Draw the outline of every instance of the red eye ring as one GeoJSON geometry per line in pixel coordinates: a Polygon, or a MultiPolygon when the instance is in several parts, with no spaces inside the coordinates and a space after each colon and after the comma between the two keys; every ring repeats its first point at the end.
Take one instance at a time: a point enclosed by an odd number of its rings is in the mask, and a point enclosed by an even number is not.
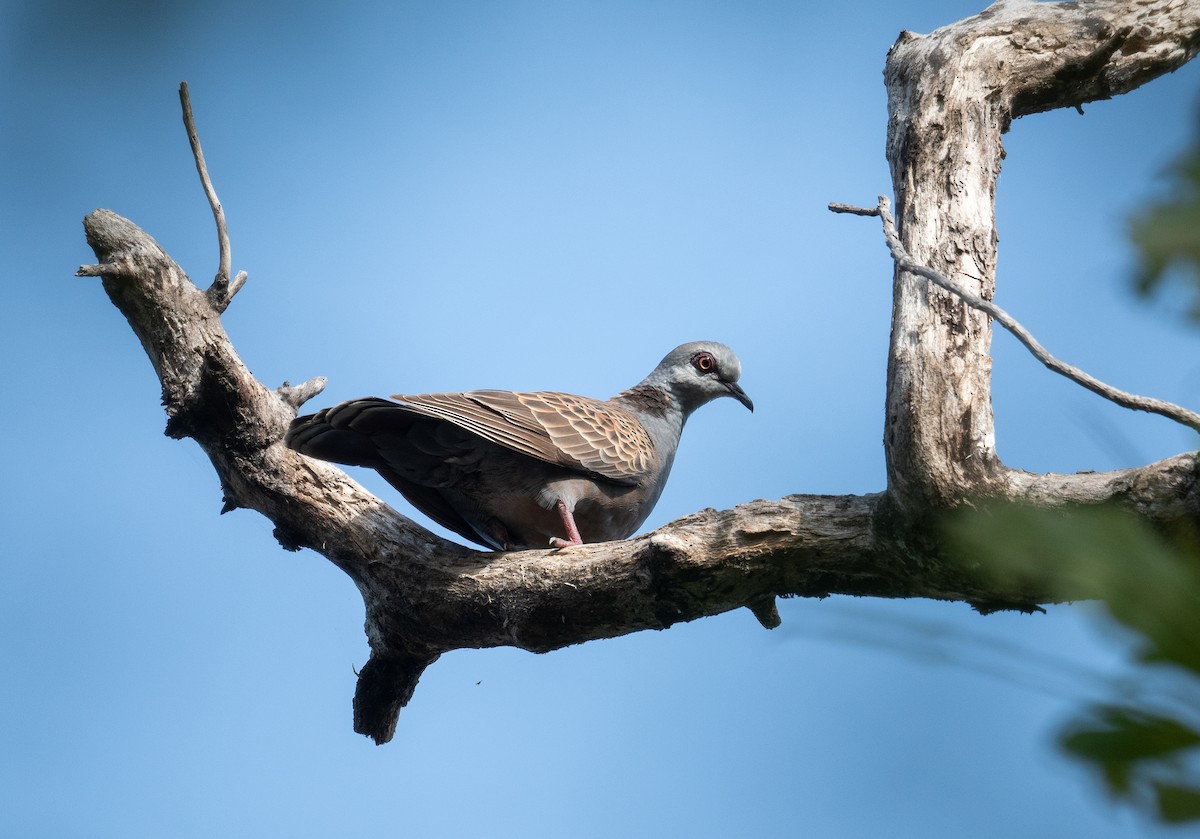
{"type": "Polygon", "coordinates": [[[692,359],[693,366],[702,373],[711,373],[717,365],[714,358],[709,352],[698,352],[692,359]]]}

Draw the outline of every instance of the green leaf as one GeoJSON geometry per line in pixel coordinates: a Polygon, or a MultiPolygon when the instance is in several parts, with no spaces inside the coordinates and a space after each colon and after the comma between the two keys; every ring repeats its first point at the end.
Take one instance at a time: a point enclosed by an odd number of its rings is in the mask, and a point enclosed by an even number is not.
{"type": "Polygon", "coordinates": [[[1113,618],[1137,633],[1143,640],[1140,656],[1143,661],[1168,662],[1200,675],[1200,559],[1191,533],[1169,542],[1149,525],[1116,508],[1102,507],[1057,511],[1006,504],[963,513],[947,523],[946,534],[950,549],[971,572],[986,575],[1002,590],[1039,592],[1055,600],[1088,598],[1102,600],[1113,618]]]}
{"type": "Polygon", "coordinates": [[[1161,757],[1200,745],[1200,733],[1172,719],[1145,713],[1135,709],[1107,705],[1097,710],[1100,721],[1099,727],[1078,728],[1063,735],[1061,741],[1063,748],[1070,753],[1082,758],[1100,763],[1118,762],[1125,763],[1161,757]]]}
{"type": "Polygon", "coordinates": [[[1200,552],[1195,532],[1183,530],[1168,537],[1117,507],[1102,507],[1047,510],[1004,504],[960,513],[945,526],[947,553],[958,558],[966,574],[989,576],[997,592],[1016,603],[1035,594],[1055,600],[1085,596],[1101,600],[1111,618],[1131,630],[1139,641],[1131,666],[1145,670],[1144,691],[1135,706],[1123,701],[1089,707],[1061,731],[1058,742],[1065,753],[1097,770],[1111,794],[1127,800],[1166,824],[1200,820],[1200,733],[1190,724],[1150,708],[1180,707],[1179,701],[1200,708],[1200,552]]]}
{"type": "Polygon", "coordinates": [[[1193,787],[1181,786],[1164,783],[1158,783],[1154,785],[1158,810],[1161,819],[1165,822],[1177,824],[1187,822],[1200,820],[1200,789],[1193,787]]]}
{"type": "Polygon", "coordinates": [[[1136,289],[1143,294],[1150,294],[1177,268],[1179,278],[1191,281],[1195,289],[1191,312],[1192,318],[1200,320],[1200,140],[1197,140],[1167,172],[1170,182],[1170,197],[1150,204],[1133,217],[1130,224],[1130,235],[1140,254],[1140,265],[1135,278],[1136,289]]]}

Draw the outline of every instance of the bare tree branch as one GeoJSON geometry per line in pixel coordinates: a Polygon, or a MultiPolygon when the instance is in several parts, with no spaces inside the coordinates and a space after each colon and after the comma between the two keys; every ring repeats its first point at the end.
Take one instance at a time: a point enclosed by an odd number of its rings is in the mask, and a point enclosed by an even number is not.
{"type": "Polygon", "coordinates": [[[954,294],[969,306],[988,315],[1007,329],[1046,367],[1122,407],[1158,414],[1200,432],[1200,414],[1166,401],[1134,394],[1112,387],[1078,368],[1051,355],[1029,331],[1005,310],[989,300],[985,300],[939,272],[918,264],[908,255],[896,232],[889,199],[880,194],[876,208],[864,208],[838,203],[830,203],[829,208],[832,212],[880,217],[885,238],[895,264],[904,271],[921,276],[943,289],[954,294]]]}
{"type": "MultiPolygon", "coordinates": [[[[1186,454],[1138,468],[1100,474],[1036,475],[1005,468],[995,454],[991,428],[987,318],[900,268],[896,270],[884,448],[890,479],[887,492],[858,496],[797,495],[693,514],[638,538],[556,551],[482,553],[442,539],[401,516],[335,467],[299,456],[279,442],[296,409],[325,385],[321,378],[271,391],[252,376],[235,351],[218,317],[233,293],[201,292],[148,234],[115,213],[98,209],[83,222],[98,264],[80,267],[80,276],[96,276],[141,342],[162,385],[168,435],[196,439],[220,476],[225,509],[255,509],[271,520],[285,549],[313,548],[348,574],[363,594],[371,659],[361,672],[354,704],[355,730],[386,743],[425,668],[449,650],[507,645],[538,652],[676,623],[747,606],[764,625],[774,625],[774,597],[845,594],[961,600],[988,608],[1026,608],[1077,592],[1051,591],[1036,581],[1001,582],[942,553],[936,525],[943,510],[988,499],[1020,500],[1045,507],[1113,501],[1159,525],[1200,516],[1196,455],[1186,454]]],[[[914,261],[950,277],[981,299],[990,300],[995,256],[992,201],[1000,159],[999,133],[1018,113],[1063,105],[1140,83],[1190,58],[1177,44],[1200,41],[1200,10],[1166,0],[1113,0],[1086,4],[1005,3],[925,37],[905,33],[888,56],[889,150],[904,248],[914,261]],[[1021,79],[1011,77],[1011,61],[1020,64],[1021,79]],[[1138,22],[1098,25],[1097,18],[1138,22]]],[[[223,245],[222,265],[228,278],[227,234],[190,119],[188,130],[223,245]]]]}

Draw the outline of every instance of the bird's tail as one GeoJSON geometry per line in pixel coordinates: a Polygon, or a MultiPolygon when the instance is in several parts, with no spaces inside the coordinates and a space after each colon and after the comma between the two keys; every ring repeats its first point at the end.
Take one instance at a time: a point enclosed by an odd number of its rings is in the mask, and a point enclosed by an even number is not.
{"type": "Polygon", "coordinates": [[[304,455],[340,464],[378,468],[382,463],[377,447],[370,435],[384,415],[394,415],[395,403],[379,398],[363,398],[345,402],[310,415],[297,417],[292,423],[284,438],[285,445],[304,455]]]}

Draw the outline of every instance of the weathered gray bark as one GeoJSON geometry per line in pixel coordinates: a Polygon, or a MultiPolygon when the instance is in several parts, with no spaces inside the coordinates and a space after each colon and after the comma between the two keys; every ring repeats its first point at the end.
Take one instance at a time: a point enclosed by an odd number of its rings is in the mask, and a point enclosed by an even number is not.
{"type": "MultiPolygon", "coordinates": [[[[993,297],[996,265],[995,190],[1003,156],[1001,137],[1016,117],[1123,94],[1191,59],[1200,44],[1200,5],[1193,1],[1126,2],[1057,3],[999,2],[977,16],[921,37],[904,31],[889,53],[885,74],[889,100],[887,154],[891,167],[901,239],[914,261],[946,274],[986,300],[993,297]]],[[[913,512],[954,503],[985,488],[1002,493],[1018,490],[997,456],[990,393],[990,326],[986,317],[918,278],[896,272],[888,379],[886,441],[889,490],[898,503],[913,512]]]]}
{"type": "MultiPolygon", "coordinates": [[[[386,743],[424,668],[447,650],[504,645],[544,651],[750,606],[767,626],[774,621],[773,596],[836,593],[963,600],[978,604],[1026,607],[1066,594],[1005,587],[941,556],[930,524],[940,511],[984,498],[1008,498],[1049,506],[1117,501],[1152,522],[1165,524],[1200,514],[1196,456],[1189,454],[1119,473],[1042,476],[1006,469],[996,455],[990,398],[990,322],[955,298],[906,273],[897,273],[888,378],[885,448],[889,479],[886,492],[864,496],[795,496],[696,513],[639,538],[559,552],[481,553],[440,539],[397,513],[329,464],[306,460],[279,443],[297,407],[321,389],[317,383],[272,391],[254,379],[238,358],[219,319],[239,283],[226,283],[202,293],[147,234],[114,213],[97,209],[84,224],[100,265],[81,267],[80,274],[102,276],[106,291],[137,333],[161,381],[170,435],[196,439],[220,475],[227,506],[253,508],[270,518],[284,547],[316,549],[352,577],[364,596],[372,658],[361,674],[355,702],[355,730],[386,743]]],[[[1188,61],[1200,45],[1200,3],[1116,1],[1084,4],[998,3],[979,15],[923,37],[904,32],[888,56],[889,148],[903,242],[911,255],[991,298],[996,260],[993,202],[1002,153],[1000,137],[1017,115],[1078,104],[1124,92],[1188,61]]]]}

